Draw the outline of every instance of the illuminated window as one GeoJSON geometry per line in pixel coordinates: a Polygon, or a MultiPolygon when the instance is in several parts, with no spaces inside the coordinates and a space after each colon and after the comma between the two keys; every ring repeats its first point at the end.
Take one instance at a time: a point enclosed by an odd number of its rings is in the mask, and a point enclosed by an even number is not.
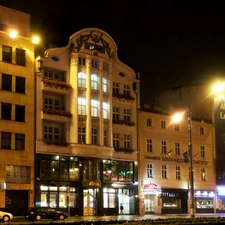
{"type": "Polygon", "coordinates": [[[80,72],[79,74],[78,72],[78,87],[81,88],[86,88],[86,75],[84,73],[80,72]]]}
{"type": "Polygon", "coordinates": [[[110,208],[114,209],[116,208],[116,204],[117,196],[115,192],[115,189],[110,189],[104,188],[103,191],[103,208],[110,208]]]}
{"type": "Polygon", "coordinates": [[[78,98],[78,114],[81,115],[86,115],[86,99],[84,98],[78,98]]]}
{"type": "Polygon", "coordinates": [[[102,88],[103,92],[106,92],[107,94],[108,90],[108,80],[106,78],[102,78],[102,88]]]}
{"type": "Polygon", "coordinates": [[[206,169],[205,168],[201,168],[201,179],[202,181],[206,181],[206,169]]]}
{"type": "Polygon", "coordinates": [[[91,76],[91,89],[96,90],[100,89],[99,88],[99,83],[98,76],[94,74],[92,75],[91,76]]]}
{"type": "Polygon", "coordinates": [[[103,103],[103,117],[104,119],[108,119],[108,113],[109,115],[108,110],[108,103],[104,102],[103,103]]]}
{"type": "Polygon", "coordinates": [[[98,114],[99,110],[98,101],[96,100],[91,100],[91,116],[96,117],[100,116],[98,114]]]}

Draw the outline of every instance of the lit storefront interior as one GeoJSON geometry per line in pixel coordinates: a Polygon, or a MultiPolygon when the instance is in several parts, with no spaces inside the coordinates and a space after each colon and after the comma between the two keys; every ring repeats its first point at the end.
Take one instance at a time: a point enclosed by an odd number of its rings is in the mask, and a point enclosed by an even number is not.
{"type": "Polygon", "coordinates": [[[72,215],[82,215],[86,216],[93,215],[114,215],[119,213],[119,205],[123,203],[124,209],[124,214],[135,214],[135,207],[137,191],[137,185],[134,184],[134,163],[132,162],[117,161],[113,160],[103,160],[92,158],[83,158],[63,156],[47,155],[38,154],[36,159],[38,163],[36,174],[36,206],[58,208],[70,213],[72,215]]]}
{"type": "Polygon", "coordinates": [[[148,214],[158,213],[159,208],[158,199],[161,194],[161,186],[157,185],[153,183],[149,183],[151,184],[145,184],[143,189],[142,194],[144,197],[145,209],[145,213],[148,214]]]}
{"type": "Polygon", "coordinates": [[[214,201],[215,195],[213,190],[208,191],[204,190],[196,190],[194,194],[196,207],[196,212],[199,213],[213,213],[214,211],[214,205],[215,199],[214,201]]]}

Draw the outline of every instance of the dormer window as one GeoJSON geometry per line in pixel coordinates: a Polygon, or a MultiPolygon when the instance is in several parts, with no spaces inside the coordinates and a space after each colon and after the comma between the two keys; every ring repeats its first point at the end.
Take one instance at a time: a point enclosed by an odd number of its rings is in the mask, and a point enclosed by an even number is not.
{"type": "Polygon", "coordinates": [[[89,46],[89,50],[90,49],[94,50],[95,48],[95,46],[90,44],[89,46]]]}
{"type": "Polygon", "coordinates": [[[91,50],[95,50],[101,53],[105,54],[105,48],[102,46],[96,44],[90,43],[86,43],[85,48],[91,50]]]}

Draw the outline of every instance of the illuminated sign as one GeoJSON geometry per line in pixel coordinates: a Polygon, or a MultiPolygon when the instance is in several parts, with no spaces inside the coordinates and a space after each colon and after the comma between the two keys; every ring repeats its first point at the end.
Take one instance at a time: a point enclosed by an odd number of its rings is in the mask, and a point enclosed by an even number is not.
{"type": "Polygon", "coordinates": [[[218,196],[225,196],[225,187],[217,187],[218,196]]]}
{"type": "Polygon", "coordinates": [[[146,194],[160,194],[161,192],[161,186],[157,185],[153,183],[148,183],[150,184],[145,184],[144,186],[143,193],[146,194]]]}

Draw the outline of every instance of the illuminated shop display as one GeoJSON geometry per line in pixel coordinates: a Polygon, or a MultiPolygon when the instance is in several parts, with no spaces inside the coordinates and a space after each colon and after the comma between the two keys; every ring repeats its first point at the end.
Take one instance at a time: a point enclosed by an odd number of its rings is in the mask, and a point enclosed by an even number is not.
{"type": "Polygon", "coordinates": [[[199,191],[195,191],[194,195],[196,204],[196,210],[201,209],[214,209],[214,198],[215,194],[214,191],[197,190],[199,191]]]}

